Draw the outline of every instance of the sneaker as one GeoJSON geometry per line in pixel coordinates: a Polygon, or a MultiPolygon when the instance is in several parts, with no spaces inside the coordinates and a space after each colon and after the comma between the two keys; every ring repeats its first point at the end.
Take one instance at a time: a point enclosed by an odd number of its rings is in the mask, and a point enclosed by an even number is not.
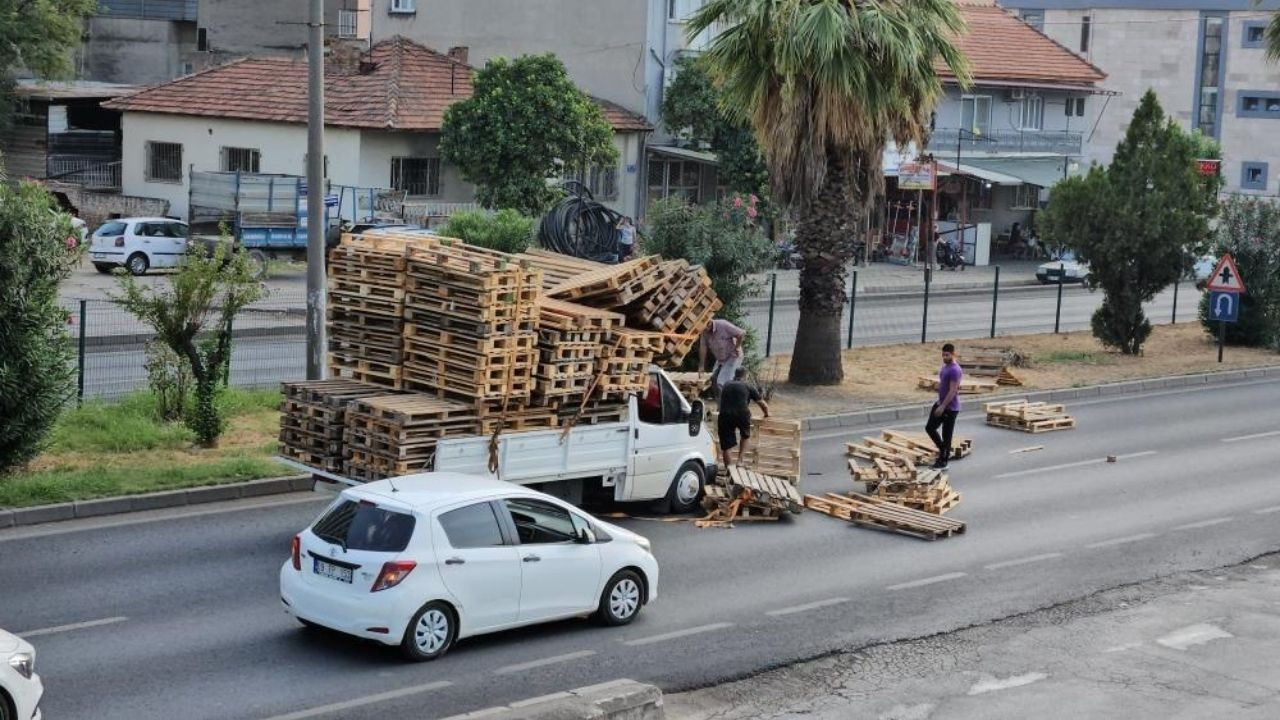
{"type": "Polygon", "coordinates": [[[944,461],[937,461],[930,467],[935,470],[944,470],[948,469],[948,463],[944,461]]]}

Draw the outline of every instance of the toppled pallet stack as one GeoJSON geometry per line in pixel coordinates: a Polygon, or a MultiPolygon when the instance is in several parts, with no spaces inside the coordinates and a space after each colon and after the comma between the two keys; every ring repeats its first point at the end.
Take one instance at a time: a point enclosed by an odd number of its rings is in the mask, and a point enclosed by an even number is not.
{"type": "Polygon", "coordinates": [[[409,247],[430,247],[436,241],[428,236],[371,236],[349,236],[329,253],[328,278],[329,291],[327,308],[329,349],[328,360],[329,374],[333,377],[370,383],[393,389],[402,388],[401,368],[403,348],[405,273],[409,247]]]}
{"type": "Polygon", "coordinates": [[[909,480],[894,480],[868,484],[868,493],[882,499],[933,514],[942,514],[954,508],[961,501],[961,495],[950,486],[946,471],[927,469],[916,470],[914,477],[909,480]]]}
{"type": "MultiPolygon", "coordinates": [[[[959,394],[982,394],[994,392],[998,389],[998,384],[994,381],[978,379],[963,378],[960,383],[959,394]]],[[[937,391],[940,385],[939,378],[930,376],[920,376],[917,385],[918,389],[937,391]]]]}
{"type": "Polygon", "coordinates": [[[610,266],[606,264],[536,248],[532,248],[514,256],[519,259],[543,270],[543,290],[550,290],[584,273],[599,270],[610,266]]]}
{"type": "Polygon", "coordinates": [[[566,280],[548,291],[551,296],[598,308],[611,309],[626,308],[650,296],[663,285],[663,278],[659,266],[660,257],[646,256],[615,265],[607,265],[580,273],[566,280]]]}
{"type": "Polygon", "coordinates": [[[347,410],[345,419],[346,475],[360,480],[369,481],[422,471],[430,468],[438,441],[443,438],[477,435],[479,419],[475,407],[467,403],[420,394],[368,396],[352,401],[347,410]]]}
{"type": "Polygon", "coordinates": [[[777,520],[786,512],[799,513],[804,509],[804,500],[791,482],[785,479],[762,474],[749,469],[736,466],[729,466],[725,475],[717,478],[717,483],[707,485],[702,504],[708,515],[694,522],[697,527],[732,527],[733,521],[777,520]]]}
{"type": "Polygon", "coordinates": [[[804,495],[805,507],[827,515],[866,527],[899,533],[932,541],[965,532],[966,526],[964,522],[906,507],[883,499],[855,493],[846,496],[828,492],[825,496],[804,495]]]}
{"type": "Polygon", "coordinates": [[[666,345],[663,357],[675,366],[690,352],[722,304],[712,287],[710,278],[702,267],[691,267],[684,259],[662,262],[656,271],[657,281],[662,290],[649,295],[641,305],[630,310],[627,314],[638,325],[666,333],[666,345]]]}
{"type": "Polygon", "coordinates": [[[986,378],[999,385],[1019,386],[1023,384],[1008,368],[1012,352],[996,348],[961,347],[957,349],[958,361],[962,367],[966,376],[971,376],[975,378],[986,378]]]}
{"type": "Polygon", "coordinates": [[[985,403],[984,408],[988,425],[1032,433],[1074,428],[1076,424],[1075,418],[1065,413],[1065,405],[1040,402],[1029,402],[1024,399],[985,403]]]}
{"type": "Polygon", "coordinates": [[[345,411],[350,401],[387,393],[386,389],[364,383],[341,379],[282,383],[283,398],[281,405],[282,420],[279,438],[282,455],[296,461],[328,472],[339,473],[344,472],[344,445],[345,411]]]}
{"type": "MultiPolygon", "coordinates": [[[[910,433],[891,430],[883,430],[880,438],[864,437],[862,441],[847,443],[846,448],[851,475],[856,482],[866,483],[869,491],[874,491],[876,485],[883,482],[914,482],[920,466],[928,466],[937,461],[937,449],[924,433],[910,433]]],[[[972,452],[972,439],[960,436],[952,436],[952,459],[964,458],[972,452]]]]}

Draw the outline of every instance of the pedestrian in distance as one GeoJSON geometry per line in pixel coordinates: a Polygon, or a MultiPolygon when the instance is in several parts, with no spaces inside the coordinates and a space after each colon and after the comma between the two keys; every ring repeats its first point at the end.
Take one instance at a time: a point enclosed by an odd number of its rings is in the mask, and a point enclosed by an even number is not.
{"type": "Polygon", "coordinates": [[[630,257],[634,249],[636,229],[632,222],[630,217],[624,216],[619,219],[616,228],[618,233],[619,251],[619,261],[625,261],[630,257]]]}
{"type": "Polygon", "coordinates": [[[708,353],[715,358],[716,364],[712,371],[712,391],[719,398],[720,389],[733,380],[742,360],[742,344],[745,337],[745,331],[727,320],[716,318],[706,328],[700,338],[698,370],[701,374],[706,367],[708,353]]]}
{"type": "Polygon", "coordinates": [[[769,408],[756,388],[744,380],[746,373],[745,368],[737,368],[734,373],[734,378],[721,389],[717,422],[721,460],[728,467],[731,449],[738,447],[738,466],[743,463],[751,433],[752,416],[750,403],[755,402],[760,408],[765,418],[769,418],[769,408]]]}
{"type": "Polygon", "coordinates": [[[963,370],[955,359],[954,345],[947,343],[942,346],[942,356],[943,364],[939,372],[938,401],[932,406],[926,426],[926,432],[938,449],[937,459],[932,468],[941,470],[947,469],[950,456],[954,426],[960,407],[959,393],[963,370]]]}

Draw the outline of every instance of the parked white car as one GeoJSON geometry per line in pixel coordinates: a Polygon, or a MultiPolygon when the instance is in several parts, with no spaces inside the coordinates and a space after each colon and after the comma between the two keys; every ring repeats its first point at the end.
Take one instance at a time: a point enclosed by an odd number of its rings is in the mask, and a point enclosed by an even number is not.
{"type": "Polygon", "coordinates": [[[108,220],[93,233],[90,249],[90,258],[98,272],[109,273],[116,267],[125,267],[132,275],[141,275],[153,268],[169,268],[176,267],[187,250],[188,240],[188,227],[186,223],[168,218],[145,217],[108,220]]]}
{"type": "Polygon", "coordinates": [[[1071,251],[1063,251],[1054,259],[1039,265],[1036,272],[1036,277],[1042,284],[1075,282],[1084,283],[1087,279],[1090,273],[1088,265],[1077,260],[1071,251]]]}
{"type": "Polygon", "coordinates": [[[310,527],[293,538],[290,556],[279,573],[283,609],[308,627],[321,627],[399,647],[408,659],[420,661],[439,658],[460,638],[577,616],[593,615],[605,625],[627,625],[657,595],[658,567],[647,538],[597,519],[551,496],[502,481],[456,473],[434,472],[383,480],[344,490],[310,527]]]}
{"type": "Polygon", "coordinates": [[[0,630],[0,720],[39,720],[42,716],[39,706],[43,693],[42,679],[35,671],[36,650],[30,644],[4,630],[0,630]]]}

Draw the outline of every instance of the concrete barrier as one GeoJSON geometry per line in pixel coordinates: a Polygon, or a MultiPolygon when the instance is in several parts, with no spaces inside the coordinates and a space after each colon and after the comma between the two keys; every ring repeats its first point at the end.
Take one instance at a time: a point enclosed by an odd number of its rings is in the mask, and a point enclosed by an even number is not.
{"type": "Polygon", "coordinates": [[[624,679],[534,698],[506,705],[454,716],[445,720],[660,720],[664,719],[662,691],[655,686],[624,679]]]}

